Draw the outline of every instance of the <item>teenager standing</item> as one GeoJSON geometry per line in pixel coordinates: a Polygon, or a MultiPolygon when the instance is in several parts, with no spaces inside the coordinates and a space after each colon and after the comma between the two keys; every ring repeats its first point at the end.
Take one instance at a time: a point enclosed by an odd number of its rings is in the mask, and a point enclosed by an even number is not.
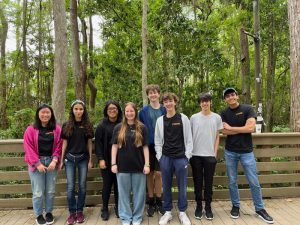
{"type": "Polygon", "coordinates": [[[55,188],[58,164],[60,158],[62,141],[60,137],[61,133],[61,128],[57,125],[53,110],[49,105],[44,104],[37,108],[35,115],[35,121],[33,125],[28,126],[24,134],[24,140],[25,160],[28,165],[28,171],[31,182],[32,192],[32,200],[34,213],[36,217],[36,223],[40,225],[47,224],[51,224],[55,221],[52,213],[55,194],[55,188]],[[43,215],[44,209],[45,207],[45,218],[43,215]]]}
{"type": "Polygon", "coordinates": [[[112,151],[111,168],[112,172],[117,174],[119,198],[119,215],[123,225],[140,225],[142,221],[145,199],[146,174],[150,172],[148,143],[147,130],[145,126],[137,119],[137,109],[134,103],[129,102],[125,105],[124,116],[121,124],[119,124],[115,127],[112,140],[112,151]],[[131,207],[131,192],[133,195],[133,207],[131,207]]]}
{"type": "Polygon", "coordinates": [[[190,225],[191,223],[185,211],[186,211],[188,205],[187,200],[187,185],[188,163],[189,159],[190,159],[193,147],[192,135],[189,120],[186,115],[182,114],[176,112],[176,104],[178,101],[178,97],[173,93],[165,93],[163,96],[163,104],[166,109],[167,114],[158,118],[157,121],[155,131],[155,147],[157,159],[159,160],[162,175],[163,187],[163,207],[166,212],[159,220],[159,225],[166,225],[172,218],[171,209],[172,211],[172,191],[171,191],[173,179],[173,173],[175,173],[178,190],[178,199],[179,219],[183,225],[190,225]]]}
{"type": "Polygon", "coordinates": [[[61,163],[60,168],[62,168],[64,164],[67,178],[67,196],[69,211],[70,214],[67,220],[67,224],[82,223],[85,221],[83,211],[85,203],[86,193],[86,180],[88,169],[92,168],[92,148],[93,128],[91,123],[90,123],[84,102],[80,100],[76,100],[72,102],[69,114],[69,120],[63,125],[61,138],[63,139],[62,155],[62,159],[64,159],[61,163]],[[77,177],[76,172],[78,170],[78,196],[77,201],[75,195],[75,186],[77,177]]]}
{"type": "Polygon", "coordinates": [[[162,195],[162,181],[160,169],[158,159],[157,161],[154,145],[154,136],[156,121],[159,117],[166,114],[166,109],[159,103],[160,97],[160,86],[155,84],[151,84],[146,86],[146,93],[148,97],[149,101],[149,105],[145,106],[140,110],[139,114],[139,118],[142,123],[147,127],[148,131],[149,150],[150,168],[150,172],[147,176],[148,203],[147,214],[150,217],[154,215],[156,209],[162,215],[164,214],[164,210],[163,210],[161,197],[162,195]]]}
{"type": "Polygon", "coordinates": [[[219,145],[219,131],[223,129],[223,126],[221,118],[219,115],[211,111],[212,97],[210,93],[201,93],[198,98],[198,103],[200,107],[201,111],[193,115],[190,120],[193,138],[193,145],[192,158],[190,159],[193,175],[195,199],[197,205],[195,212],[195,219],[202,219],[203,209],[202,203],[203,197],[202,193],[203,187],[203,180],[205,185],[204,190],[205,211],[205,215],[206,219],[211,220],[214,218],[211,206],[213,190],[213,179],[216,165],[217,161],[217,153],[219,145]]]}
{"type": "Polygon", "coordinates": [[[101,173],[103,181],[102,196],[102,203],[101,218],[105,221],[109,219],[109,212],[108,207],[112,186],[114,186],[115,208],[115,213],[118,218],[118,191],[116,174],[111,172],[111,151],[112,145],[111,141],[114,128],[117,124],[121,122],[122,118],[122,113],[120,105],[115,100],[111,100],[106,103],[103,112],[104,118],[100,122],[96,129],[95,136],[95,153],[98,159],[100,170],[101,168],[101,173]]]}

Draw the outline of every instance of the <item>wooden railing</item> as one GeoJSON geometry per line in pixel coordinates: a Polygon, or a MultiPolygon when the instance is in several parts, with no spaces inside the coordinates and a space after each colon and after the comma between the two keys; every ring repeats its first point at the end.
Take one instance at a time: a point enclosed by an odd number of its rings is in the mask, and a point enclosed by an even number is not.
{"type": "MultiPolygon", "coordinates": [[[[300,197],[300,133],[264,133],[262,134],[253,134],[253,138],[255,146],[254,152],[257,159],[257,166],[259,173],[259,179],[263,189],[263,197],[300,197]]],[[[31,192],[31,186],[26,165],[24,159],[22,140],[0,140],[0,208],[23,208],[32,207],[31,192]]],[[[228,184],[228,180],[226,174],[226,166],[224,160],[223,148],[221,147],[218,156],[218,162],[216,172],[214,180],[214,199],[229,199],[228,184]]],[[[87,197],[86,202],[87,205],[95,205],[101,203],[101,191],[102,187],[101,174],[94,155],[94,168],[88,172],[87,197]]],[[[64,171],[59,171],[56,188],[56,196],[55,205],[66,205],[66,180],[64,171]]],[[[241,166],[239,165],[239,171],[238,181],[240,188],[240,194],[241,198],[250,198],[251,194],[245,176],[243,175],[241,166]]],[[[188,187],[188,197],[190,201],[194,199],[192,174],[189,168],[188,187]]],[[[224,143],[224,136],[221,139],[221,146],[224,143]]],[[[176,191],[173,199],[177,198],[176,191]]],[[[174,179],[174,186],[176,186],[175,177],[174,179]]]]}

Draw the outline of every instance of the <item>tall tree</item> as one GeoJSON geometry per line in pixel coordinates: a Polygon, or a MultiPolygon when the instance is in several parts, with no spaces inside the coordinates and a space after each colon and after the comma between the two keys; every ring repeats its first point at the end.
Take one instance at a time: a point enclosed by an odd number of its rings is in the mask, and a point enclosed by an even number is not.
{"type": "Polygon", "coordinates": [[[72,64],[73,74],[75,82],[75,92],[76,98],[85,101],[85,96],[86,98],[85,91],[86,81],[86,77],[83,71],[83,67],[82,66],[80,57],[79,40],[78,19],[77,21],[78,13],[77,0],[71,0],[70,3],[70,11],[71,29],[71,33],[72,53],[72,64]]]}
{"type": "Polygon", "coordinates": [[[300,54],[300,40],[299,36],[300,32],[300,22],[299,18],[300,4],[299,0],[288,0],[288,15],[289,21],[290,39],[290,43],[291,77],[291,90],[290,88],[291,94],[290,121],[290,126],[292,131],[296,132],[300,132],[300,60],[299,62],[300,54]]]}
{"type": "Polygon", "coordinates": [[[6,110],[7,106],[7,95],[6,91],[7,87],[6,76],[6,44],[8,29],[8,23],[6,17],[4,13],[4,7],[0,2],[0,19],[1,23],[0,28],[0,76],[0,128],[5,130],[8,126],[8,122],[6,110]]]}
{"type": "Polygon", "coordinates": [[[147,46],[148,46],[147,23],[148,4],[148,0],[143,0],[143,4],[142,21],[142,91],[143,105],[147,105],[148,103],[148,99],[146,94],[147,78],[148,63],[147,46]]]}
{"type": "Polygon", "coordinates": [[[57,0],[53,0],[53,13],[54,17],[55,39],[55,50],[54,69],[53,92],[52,99],[52,103],[58,122],[61,123],[64,121],[64,115],[66,100],[67,76],[67,27],[65,1],[57,0]]]}

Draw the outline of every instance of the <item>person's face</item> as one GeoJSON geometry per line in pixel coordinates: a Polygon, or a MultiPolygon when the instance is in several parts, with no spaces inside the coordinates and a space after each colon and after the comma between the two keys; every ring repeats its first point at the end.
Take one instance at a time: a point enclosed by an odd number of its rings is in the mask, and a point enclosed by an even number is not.
{"type": "Polygon", "coordinates": [[[133,106],[129,105],[128,104],[125,108],[125,119],[126,117],[127,121],[131,122],[134,121],[134,120],[136,116],[135,110],[134,110],[133,106]]]}
{"type": "Polygon", "coordinates": [[[201,110],[204,111],[209,111],[211,107],[211,101],[209,100],[202,100],[200,103],[201,110]]]}
{"type": "Polygon", "coordinates": [[[118,110],[117,106],[113,104],[109,104],[107,110],[107,114],[109,119],[116,119],[118,115],[118,110]]]}
{"type": "Polygon", "coordinates": [[[75,104],[73,107],[73,113],[76,121],[80,121],[84,112],[84,108],[83,105],[79,104],[75,104]]]}
{"type": "Polygon", "coordinates": [[[156,91],[158,90],[150,90],[148,93],[148,98],[150,101],[151,102],[158,102],[160,97],[160,94],[156,91]]]}
{"type": "Polygon", "coordinates": [[[175,103],[174,99],[167,99],[163,101],[163,104],[167,111],[171,111],[175,110],[176,102],[175,103]]]}
{"type": "Polygon", "coordinates": [[[42,125],[47,125],[50,120],[52,115],[50,109],[48,108],[43,108],[39,111],[38,115],[42,125]]]}
{"type": "Polygon", "coordinates": [[[237,100],[239,99],[238,96],[235,92],[231,92],[231,93],[226,94],[224,98],[224,101],[230,106],[232,105],[233,106],[237,104],[238,103],[237,100]]]}

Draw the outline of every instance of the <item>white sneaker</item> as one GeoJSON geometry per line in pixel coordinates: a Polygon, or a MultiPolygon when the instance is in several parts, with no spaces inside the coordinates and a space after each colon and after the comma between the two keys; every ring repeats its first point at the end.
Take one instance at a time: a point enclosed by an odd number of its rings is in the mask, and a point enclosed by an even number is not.
{"type": "Polygon", "coordinates": [[[182,225],[191,225],[190,219],[188,217],[185,212],[180,212],[179,217],[180,221],[182,225]]]}
{"type": "Polygon", "coordinates": [[[172,221],[172,216],[171,211],[166,211],[164,215],[160,218],[159,223],[159,225],[166,225],[171,219],[172,221]]]}

